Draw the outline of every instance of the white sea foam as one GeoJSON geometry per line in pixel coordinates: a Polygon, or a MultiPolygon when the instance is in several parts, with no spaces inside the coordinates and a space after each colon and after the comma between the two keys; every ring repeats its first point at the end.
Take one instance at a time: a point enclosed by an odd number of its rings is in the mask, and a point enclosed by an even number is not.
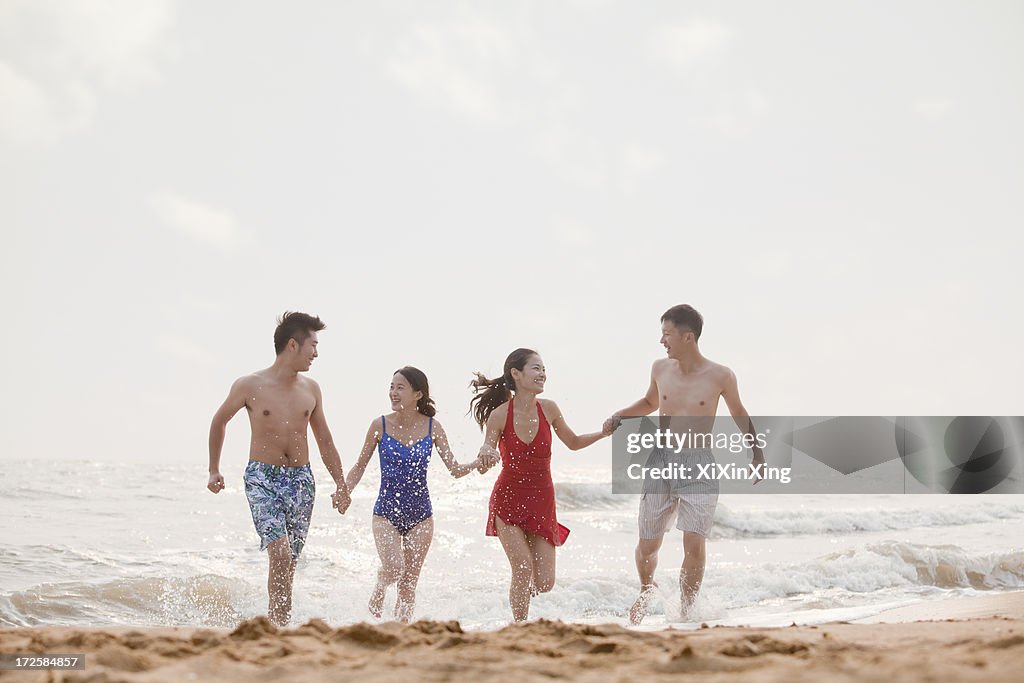
{"type": "MultiPolygon", "coordinates": [[[[726,563],[709,565],[700,601],[688,615],[679,615],[675,567],[657,573],[663,601],[652,610],[669,621],[719,620],[736,611],[748,614],[782,612],[792,615],[805,611],[864,607],[873,597],[884,596],[883,606],[903,598],[933,594],[935,589],[1024,590],[1024,552],[972,554],[954,546],[923,546],[895,541],[822,556],[803,563],[751,564],[726,563]]],[[[120,578],[107,581],[49,583],[0,596],[0,623],[8,625],[121,623],[225,626],[262,612],[262,582],[255,579],[202,573],[176,578],[120,578]]],[[[601,619],[621,622],[635,595],[635,577],[621,568],[585,577],[569,572],[558,581],[555,591],[534,599],[531,616],[574,621],[601,619]]],[[[505,577],[481,572],[467,572],[463,577],[425,578],[420,593],[419,617],[460,620],[470,627],[496,627],[508,620],[505,577]]],[[[296,599],[296,617],[324,616],[336,623],[349,623],[367,618],[362,606],[370,587],[371,573],[352,579],[343,568],[320,566],[299,574],[296,599]]]]}
{"type": "MultiPolygon", "coordinates": [[[[229,487],[216,497],[206,491],[203,465],[125,466],[117,467],[62,463],[60,468],[31,465],[6,473],[0,491],[0,624],[104,624],[224,626],[265,612],[267,562],[254,531],[237,470],[227,472],[229,487]],[[75,491],[76,499],[49,495],[51,491],[75,491]],[[2,496],[13,489],[25,495],[16,499],[2,496]]],[[[774,497],[722,497],[709,550],[704,584],[694,611],[681,615],[677,584],[682,541],[676,532],[667,536],[656,578],[661,588],[649,624],[732,623],[812,623],[826,615],[864,613],[923,598],[1024,588],[1024,558],[1019,535],[1024,506],[1017,497],[822,496],[785,499],[774,497]]],[[[622,623],[639,587],[632,556],[636,541],[636,496],[613,495],[601,472],[569,473],[555,477],[560,520],[573,530],[567,544],[559,550],[555,590],[533,599],[530,617],[622,623]]],[[[497,539],[482,535],[493,477],[452,480],[439,468],[430,475],[436,530],[419,585],[416,617],[460,620],[466,628],[495,628],[508,622],[508,563],[497,539]]],[[[337,515],[322,484],[308,541],[297,568],[294,620],[322,617],[337,625],[364,620],[378,562],[370,523],[376,484],[369,472],[347,515],[337,515]]],[[[386,606],[395,602],[392,588],[386,606]]]]}
{"type": "Polygon", "coordinates": [[[945,508],[895,508],[863,505],[837,508],[801,507],[790,509],[734,509],[721,503],[716,511],[713,538],[744,538],[813,535],[830,535],[895,530],[904,530],[925,527],[952,527],[1007,520],[1024,520],[1024,504],[998,504],[962,505],[945,508]]]}

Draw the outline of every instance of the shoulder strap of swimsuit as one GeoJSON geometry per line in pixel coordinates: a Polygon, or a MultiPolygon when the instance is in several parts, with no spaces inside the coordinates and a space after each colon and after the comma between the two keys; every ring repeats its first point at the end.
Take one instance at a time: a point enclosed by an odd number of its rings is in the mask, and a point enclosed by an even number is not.
{"type": "Polygon", "coordinates": [[[429,419],[428,432],[428,436],[432,436],[432,430],[433,418],[432,415],[429,419]]]}
{"type": "Polygon", "coordinates": [[[504,431],[510,429],[514,430],[514,412],[513,401],[511,396],[508,401],[508,408],[507,415],[504,431]]]}
{"type": "Polygon", "coordinates": [[[381,416],[382,424],[382,430],[383,434],[386,434],[386,423],[385,416],[383,415],[381,416]]]}

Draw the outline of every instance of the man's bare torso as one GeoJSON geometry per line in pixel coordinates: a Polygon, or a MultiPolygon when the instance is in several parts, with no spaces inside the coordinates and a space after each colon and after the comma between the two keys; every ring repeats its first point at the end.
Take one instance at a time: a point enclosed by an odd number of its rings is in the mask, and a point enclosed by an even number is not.
{"type": "Polygon", "coordinates": [[[723,393],[729,372],[727,368],[704,358],[701,366],[685,373],[679,361],[672,358],[664,358],[655,362],[651,372],[658,392],[659,416],[666,417],[684,417],[691,418],[671,426],[661,419],[662,427],[680,431],[691,429],[696,432],[708,432],[712,430],[719,400],[723,393]]]}
{"type": "Polygon", "coordinates": [[[317,407],[312,381],[300,376],[283,381],[274,377],[266,370],[261,370],[246,378],[246,391],[245,406],[250,419],[251,431],[250,459],[273,465],[303,466],[309,462],[309,452],[307,434],[310,416],[317,407]]]}

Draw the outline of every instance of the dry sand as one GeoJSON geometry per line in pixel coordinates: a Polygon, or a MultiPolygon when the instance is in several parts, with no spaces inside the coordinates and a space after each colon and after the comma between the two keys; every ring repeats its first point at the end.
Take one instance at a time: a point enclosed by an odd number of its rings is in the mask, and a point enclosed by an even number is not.
{"type": "Polygon", "coordinates": [[[391,623],[333,628],[318,619],[298,627],[278,630],[262,617],[243,622],[235,630],[42,627],[0,630],[0,653],[86,653],[85,671],[1,671],[0,681],[218,681],[222,683],[296,680],[313,682],[355,679],[362,681],[549,681],[553,679],[597,681],[669,681],[685,673],[688,679],[732,681],[942,681],[1019,681],[1024,663],[1024,592],[977,598],[940,601],[892,611],[862,622],[781,628],[716,627],[697,630],[638,631],[612,625],[597,626],[543,621],[514,625],[492,632],[463,632],[457,622],[420,622],[407,626],[391,623]]]}

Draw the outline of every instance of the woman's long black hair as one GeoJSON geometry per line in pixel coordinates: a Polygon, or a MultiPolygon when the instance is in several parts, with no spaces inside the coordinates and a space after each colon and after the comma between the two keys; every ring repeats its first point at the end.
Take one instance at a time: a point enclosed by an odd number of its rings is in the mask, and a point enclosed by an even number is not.
{"type": "Polygon", "coordinates": [[[470,384],[475,395],[470,401],[470,410],[482,431],[490,414],[500,405],[510,399],[516,388],[511,372],[513,368],[523,372],[527,361],[532,356],[537,354],[535,350],[524,348],[518,348],[508,355],[503,366],[503,373],[500,377],[489,379],[481,373],[477,372],[476,377],[470,384]]]}

